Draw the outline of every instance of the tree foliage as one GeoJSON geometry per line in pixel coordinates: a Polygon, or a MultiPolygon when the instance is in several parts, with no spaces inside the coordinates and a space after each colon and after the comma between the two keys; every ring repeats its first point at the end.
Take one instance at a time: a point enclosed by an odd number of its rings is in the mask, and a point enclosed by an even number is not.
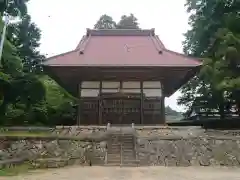
{"type": "Polygon", "coordinates": [[[123,15],[117,25],[117,28],[120,29],[140,29],[137,21],[138,21],[136,17],[132,14],[128,15],[123,15]]]}
{"type": "Polygon", "coordinates": [[[118,23],[115,22],[111,16],[105,14],[100,17],[100,18],[94,26],[94,29],[140,29],[139,27],[137,18],[132,14],[128,15],[123,15],[118,23]]]}
{"type": "MultiPolygon", "coordinates": [[[[7,33],[2,56],[0,70],[0,124],[17,125],[32,125],[30,124],[53,125],[58,123],[67,116],[70,120],[74,120],[74,109],[73,104],[74,100],[65,92],[53,81],[47,77],[40,74],[43,71],[37,65],[45,58],[38,50],[40,44],[39,41],[41,37],[41,32],[31,20],[31,18],[27,11],[26,1],[22,1],[8,0],[9,5],[1,4],[0,9],[1,14],[17,17],[21,21],[9,25],[7,29],[7,33]]],[[[2,34],[3,24],[2,19],[0,16],[0,31],[2,34]]]]}
{"type": "Polygon", "coordinates": [[[116,23],[111,16],[104,14],[104,16],[103,14],[94,26],[94,29],[115,29],[116,27],[116,23]]]}
{"type": "Polygon", "coordinates": [[[41,32],[39,28],[32,22],[31,23],[31,18],[28,14],[24,16],[23,16],[21,21],[19,23],[15,24],[14,24],[8,28],[8,37],[13,44],[17,49],[18,54],[17,55],[22,59],[23,67],[23,71],[26,73],[34,72],[37,73],[41,73],[42,69],[40,65],[41,63],[44,59],[44,55],[41,55],[38,49],[40,45],[39,41],[40,41],[41,36],[41,32]]]}
{"type": "Polygon", "coordinates": [[[194,78],[186,85],[182,89],[182,95],[179,100],[179,104],[183,104],[187,107],[187,111],[190,111],[195,106],[201,107],[206,112],[217,111],[221,118],[225,117],[226,112],[231,113],[232,111],[236,111],[240,112],[239,99],[238,95],[240,91],[240,76],[239,61],[240,53],[239,49],[240,35],[240,16],[239,12],[240,2],[237,0],[187,0],[186,6],[188,11],[190,14],[189,23],[192,28],[185,34],[186,38],[183,44],[185,53],[191,55],[203,58],[203,65],[198,76],[194,78]]]}
{"type": "Polygon", "coordinates": [[[4,0],[0,1],[0,12],[2,16],[5,11],[8,15],[15,17],[19,16],[19,15],[23,16],[27,14],[27,7],[26,3],[30,0],[4,0]]]}

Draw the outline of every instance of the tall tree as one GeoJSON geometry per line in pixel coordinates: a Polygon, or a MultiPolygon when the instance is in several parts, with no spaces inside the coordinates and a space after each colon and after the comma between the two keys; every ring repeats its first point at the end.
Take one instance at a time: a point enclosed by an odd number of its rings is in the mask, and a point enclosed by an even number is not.
{"type": "Polygon", "coordinates": [[[2,16],[5,11],[8,15],[15,17],[20,15],[23,16],[27,14],[27,7],[26,3],[30,0],[1,0],[0,3],[0,12],[2,16]]]}
{"type": "MultiPolygon", "coordinates": [[[[19,109],[19,107],[24,110],[25,116],[27,116],[40,110],[37,107],[43,103],[45,99],[45,89],[43,85],[35,75],[23,72],[22,58],[24,59],[27,53],[25,55],[21,52],[19,47],[16,47],[16,42],[24,42],[25,40],[19,40],[22,38],[17,34],[13,34],[13,32],[19,32],[19,28],[15,28],[20,25],[12,25],[12,32],[10,27],[9,27],[4,45],[3,51],[3,55],[1,61],[1,75],[0,79],[1,85],[1,95],[2,99],[0,103],[0,112],[1,120],[9,118],[7,116],[10,109],[15,110],[19,109]]],[[[5,1],[10,4],[8,4],[1,9],[2,14],[12,16],[18,16],[18,18],[24,22],[23,17],[25,17],[27,13],[26,4],[27,1],[14,1],[5,1]],[[14,13],[17,11],[21,11],[21,14],[14,13]]],[[[2,18],[0,16],[0,25],[1,31],[3,26],[2,18]]],[[[28,45],[34,42],[34,38],[28,45]]],[[[21,31],[27,34],[26,32],[21,31]]],[[[20,46],[21,48],[24,46],[20,46]]]]}
{"type": "Polygon", "coordinates": [[[36,72],[38,73],[42,71],[42,69],[40,65],[42,61],[43,61],[45,57],[41,55],[38,49],[40,45],[39,41],[40,41],[41,36],[41,32],[39,28],[32,22],[31,21],[31,17],[27,14],[21,18],[23,19],[18,23],[11,26],[8,31],[8,36],[10,40],[15,46],[17,48],[18,56],[22,59],[23,65],[23,71],[27,73],[28,72],[36,72]]]}
{"type": "Polygon", "coordinates": [[[238,104],[237,99],[234,92],[238,92],[238,80],[239,76],[236,63],[234,68],[230,66],[231,59],[236,59],[239,54],[238,46],[239,36],[239,13],[240,2],[236,0],[187,0],[186,4],[188,11],[191,15],[189,19],[189,24],[193,27],[185,34],[186,38],[184,45],[184,53],[203,58],[203,66],[199,75],[182,88],[182,96],[179,100],[179,104],[187,105],[189,111],[194,103],[199,105],[203,102],[206,102],[203,107],[206,111],[217,110],[223,119],[225,111],[228,111],[238,104]],[[227,88],[227,85],[230,79],[234,81],[231,86],[231,88],[227,88]],[[229,58],[229,48],[231,53],[236,58],[229,58]]]}
{"type": "Polygon", "coordinates": [[[129,15],[123,15],[117,25],[117,29],[140,29],[137,21],[139,20],[132,14],[129,15]]]}
{"type": "Polygon", "coordinates": [[[103,14],[94,26],[94,29],[115,29],[116,27],[116,23],[111,16],[104,14],[104,16],[103,14]]]}

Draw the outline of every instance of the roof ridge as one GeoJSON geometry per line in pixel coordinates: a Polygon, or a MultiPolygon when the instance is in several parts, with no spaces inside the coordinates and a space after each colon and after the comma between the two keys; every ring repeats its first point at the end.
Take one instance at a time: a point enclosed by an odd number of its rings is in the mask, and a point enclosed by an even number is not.
{"type": "Polygon", "coordinates": [[[146,36],[155,35],[155,30],[154,28],[150,29],[89,29],[88,27],[86,34],[86,36],[92,35],[93,36],[146,36]]]}
{"type": "Polygon", "coordinates": [[[83,54],[85,49],[89,43],[91,36],[92,35],[86,36],[85,40],[84,41],[84,43],[83,41],[81,45],[83,45],[78,48],[80,52],[80,54],[83,54]]]}
{"type": "Polygon", "coordinates": [[[158,52],[160,54],[162,54],[162,50],[166,48],[164,47],[163,43],[159,40],[161,39],[158,39],[156,35],[154,36],[150,36],[151,39],[153,43],[155,48],[158,52]]]}
{"type": "Polygon", "coordinates": [[[155,37],[157,41],[158,45],[159,43],[161,47],[162,46],[165,50],[165,45],[163,43],[160,39],[158,35],[155,35],[155,37]]]}
{"type": "Polygon", "coordinates": [[[85,35],[83,35],[81,39],[76,48],[77,49],[79,49],[80,45],[84,42],[87,36],[85,35]]]}

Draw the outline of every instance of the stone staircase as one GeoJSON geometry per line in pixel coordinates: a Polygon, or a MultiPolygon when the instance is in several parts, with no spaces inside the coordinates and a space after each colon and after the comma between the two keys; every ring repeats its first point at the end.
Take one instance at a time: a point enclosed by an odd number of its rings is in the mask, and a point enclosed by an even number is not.
{"type": "Polygon", "coordinates": [[[108,140],[107,141],[107,155],[105,163],[108,166],[138,166],[138,163],[135,148],[135,140],[134,129],[120,128],[118,130],[114,130],[110,131],[108,140]]]}

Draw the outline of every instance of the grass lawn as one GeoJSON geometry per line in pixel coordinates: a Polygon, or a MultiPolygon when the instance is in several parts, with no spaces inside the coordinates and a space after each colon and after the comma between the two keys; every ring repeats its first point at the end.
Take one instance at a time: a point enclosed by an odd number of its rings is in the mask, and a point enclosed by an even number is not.
{"type": "Polygon", "coordinates": [[[6,168],[0,169],[0,177],[3,176],[16,176],[16,175],[29,172],[31,169],[32,171],[31,165],[27,163],[23,163],[25,164],[14,166],[16,167],[6,168]]]}
{"type": "Polygon", "coordinates": [[[50,133],[52,132],[41,131],[43,132],[39,131],[31,131],[33,132],[29,131],[2,131],[4,132],[0,132],[0,136],[5,136],[3,135],[10,136],[20,136],[18,137],[25,136],[29,136],[27,137],[31,136],[35,136],[33,137],[38,136],[44,136],[52,134],[50,133]]]}

